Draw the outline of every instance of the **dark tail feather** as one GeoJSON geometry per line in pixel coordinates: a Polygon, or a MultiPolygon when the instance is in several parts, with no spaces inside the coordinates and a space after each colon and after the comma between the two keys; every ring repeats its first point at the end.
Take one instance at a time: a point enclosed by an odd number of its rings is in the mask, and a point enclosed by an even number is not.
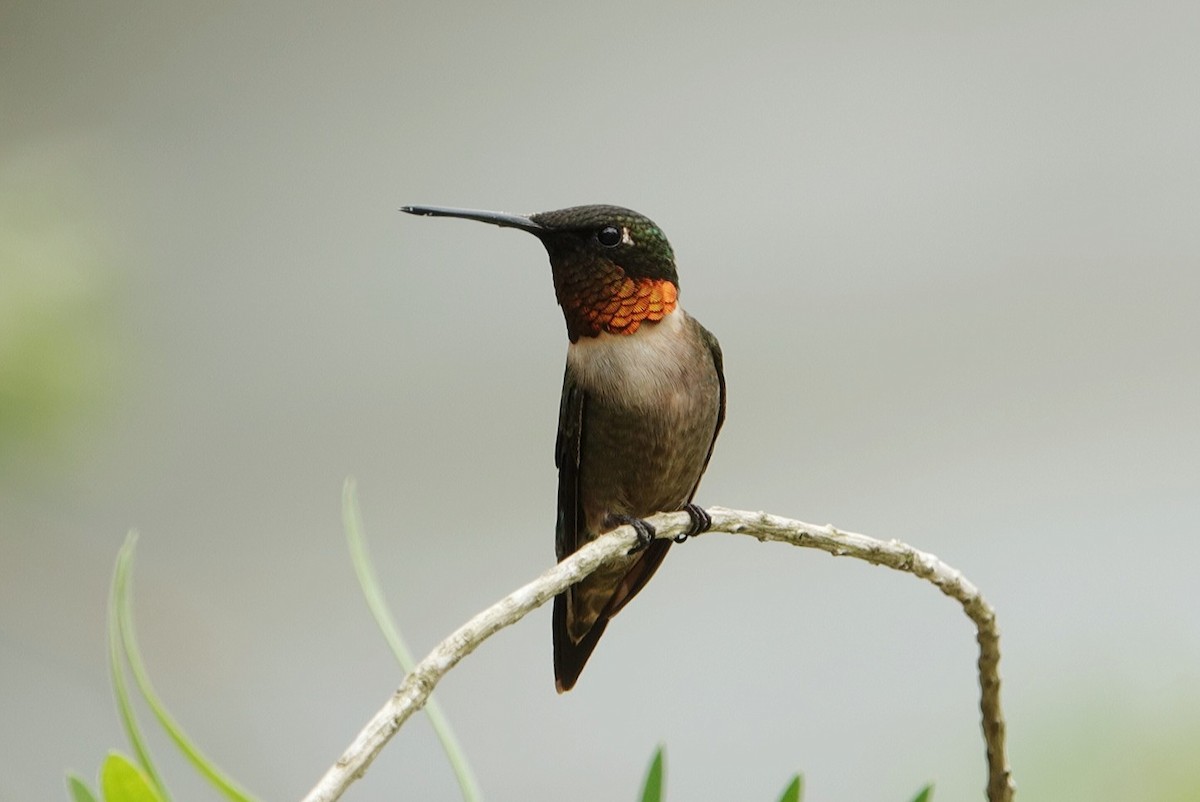
{"type": "Polygon", "coordinates": [[[553,651],[556,688],[559,694],[572,689],[597,644],[607,625],[609,617],[602,615],[579,643],[573,643],[567,631],[566,620],[568,593],[564,591],[555,597],[553,609],[553,651]]]}
{"type": "Polygon", "coordinates": [[[608,623],[645,585],[659,567],[671,545],[671,541],[659,539],[650,543],[619,584],[600,615],[585,636],[577,643],[572,642],[567,629],[568,591],[555,596],[553,611],[553,645],[556,686],[559,693],[571,690],[595,648],[608,623]]]}

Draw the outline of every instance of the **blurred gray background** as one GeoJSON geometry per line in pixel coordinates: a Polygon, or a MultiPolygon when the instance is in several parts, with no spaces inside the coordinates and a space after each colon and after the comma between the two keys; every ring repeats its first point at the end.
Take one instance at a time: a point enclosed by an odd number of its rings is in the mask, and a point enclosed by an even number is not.
{"type": "MultiPolygon", "coordinates": [[[[626,204],[655,218],[676,246],[684,305],[722,339],[730,391],[729,417],[698,500],[780,514],[912,543],[960,567],[997,606],[1004,635],[1004,691],[1021,800],[1194,799],[1200,731],[1200,355],[1200,92],[1200,8],[1193,2],[578,4],[526,3],[3,3],[0,20],[0,799],[63,799],[63,769],[92,776],[109,747],[126,748],[112,703],[105,657],[105,600],[112,561],[128,528],[141,531],[135,580],[139,636],[160,695],[215,760],[266,799],[296,799],[314,783],[401,678],[361,602],[339,520],[342,478],[357,476],[372,551],[395,612],[418,653],[551,563],[556,479],[551,458],[566,337],[542,247],[518,231],[399,215],[400,204],[431,203],[531,212],[590,202],[626,204]]],[[[666,742],[670,800],[770,800],[801,769],[812,801],[906,800],[930,780],[940,801],[983,798],[973,630],[956,605],[909,576],[748,539],[712,535],[677,549],[647,591],[613,624],[574,693],[554,695],[548,608],[486,643],[438,688],[490,800],[634,800],[654,745],[666,742]]],[[[456,788],[426,721],[413,720],[347,798],[454,800],[456,788]]],[[[214,798],[157,734],[153,743],[179,799],[214,798]]]]}

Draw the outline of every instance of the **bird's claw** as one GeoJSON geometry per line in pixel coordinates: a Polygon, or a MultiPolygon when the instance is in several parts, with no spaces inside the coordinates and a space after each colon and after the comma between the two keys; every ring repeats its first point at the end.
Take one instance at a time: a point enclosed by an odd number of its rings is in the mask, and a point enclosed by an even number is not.
{"type": "Polygon", "coordinates": [[[656,531],[654,526],[642,519],[629,516],[614,517],[614,522],[620,524],[627,524],[633,527],[637,536],[637,543],[628,550],[627,555],[633,555],[648,547],[655,538],[656,531]]]}
{"type": "Polygon", "coordinates": [[[712,521],[711,517],[704,509],[697,505],[689,502],[683,509],[687,512],[691,520],[691,524],[686,531],[673,537],[674,542],[679,543],[683,543],[690,537],[700,534],[709,530],[712,525],[712,521]]]}

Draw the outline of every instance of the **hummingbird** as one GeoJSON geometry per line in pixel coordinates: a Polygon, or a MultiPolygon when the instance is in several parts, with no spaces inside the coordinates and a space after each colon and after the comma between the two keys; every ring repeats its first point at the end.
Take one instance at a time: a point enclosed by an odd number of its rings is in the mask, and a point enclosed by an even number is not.
{"type": "Polygon", "coordinates": [[[558,469],[556,555],[560,562],[587,543],[625,523],[634,526],[639,542],[628,552],[556,596],[552,619],[555,684],[559,694],[571,690],[611,619],[647,584],[665,557],[673,541],[657,538],[646,518],[660,512],[687,510],[692,524],[675,542],[709,529],[712,519],[692,501],[725,417],[726,395],[721,349],[716,338],[678,304],[679,286],[673,250],[660,228],[647,217],[626,208],[609,205],[586,205],[524,216],[488,211],[428,206],[404,206],[401,211],[416,215],[463,218],[526,231],[539,239],[548,253],[556,296],[564,316],[569,340],[559,413],[555,460],[558,469]]]}

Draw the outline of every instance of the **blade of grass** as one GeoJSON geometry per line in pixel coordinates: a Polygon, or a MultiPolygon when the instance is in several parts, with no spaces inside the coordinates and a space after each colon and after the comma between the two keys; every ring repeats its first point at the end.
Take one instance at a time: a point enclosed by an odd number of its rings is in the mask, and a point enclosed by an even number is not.
{"type": "Polygon", "coordinates": [[[779,802],[800,802],[802,794],[802,775],[796,774],[781,796],[779,802]]]}
{"type": "Polygon", "coordinates": [[[911,802],[930,802],[932,798],[933,787],[932,783],[923,788],[911,802]]]}
{"type": "Polygon", "coordinates": [[[113,575],[108,612],[108,631],[110,671],[117,708],[125,732],[138,762],[163,800],[170,800],[164,784],[153,763],[136,719],[127,687],[121,649],[121,631],[119,613],[121,598],[137,540],[137,533],[131,530],[119,552],[113,575]]]}
{"type": "MultiPolygon", "coordinates": [[[[120,634],[125,656],[139,689],[159,723],[195,769],[231,802],[257,802],[254,796],[239,786],[199,750],[169,713],[152,686],[136,640],[132,608],[132,593],[130,582],[133,554],[131,546],[126,557],[124,553],[118,564],[114,603],[116,608],[116,624],[120,634]]],[[[155,783],[161,794],[163,785],[157,779],[155,783]]],[[[156,775],[148,769],[147,773],[155,780],[156,775]]]]}
{"type": "MultiPolygon", "coordinates": [[[[411,672],[415,663],[411,653],[392,617],[385,601],[368,553],[353,477],[345,480],[343,491],[343,523],[355,571],[368,607],[392,652],[404,672],[411,672]]],[[[431,694],[424,709],[450,763],[465,802],[481,802],[482,794],[465,755],[448,721],[435,698],[431,694]]]]}
{"type": "Polygon", "coordinates": [[[641,802],[662,802],[664,787],[664,746],[659,745],[652,760],[644,783],[641,802]]]}
{"type": "Polygon", "coordinates": [[[71,795],[72,802],[97,802],[95,795],[81,778],[69,771],[66,778],[68,789],[71,795]]]}

